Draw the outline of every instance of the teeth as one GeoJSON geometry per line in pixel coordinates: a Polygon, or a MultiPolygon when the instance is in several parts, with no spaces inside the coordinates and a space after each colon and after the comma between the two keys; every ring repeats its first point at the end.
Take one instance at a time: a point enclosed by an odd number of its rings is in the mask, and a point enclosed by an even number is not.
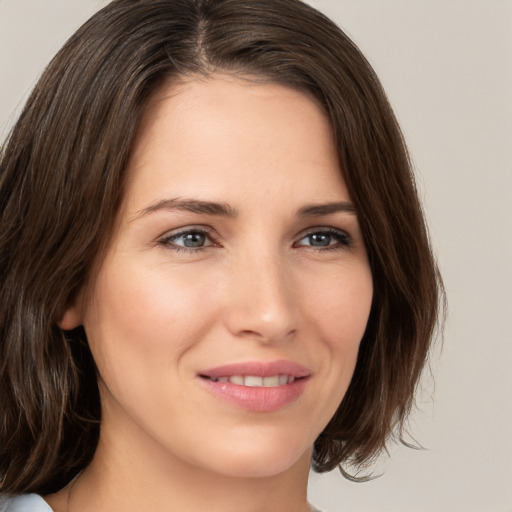
{"type": "Polygon", "coordinates": [[[216,382],[220,382],[224,383],[229,382],[236,385],[251,387],[275,387],[293,383],[295,381],[295,377],[286,375],[276,375],[267,377],[253,376],[246,376],[237,375],[228,377],[227,376],[211,379],[216,382]]]}
{"type": "Polygon", "coordinates": [[[262,383],[264,387],[275,387],[279,385],[279,377],[277,374],[276,376],[268,377],[263,378],[263,383],[262,383]]]}
{"type": "Polygon", "coordinates": [[[242,385],[244,385],[244,377],[242,376],[233,376],[229,378],[228,377],[229,382],[233,384],[242,385]]]}
{"type": "Polygon", "coordinates": [[[263,379],[262,377],[252,376],[245,376],[244,381],[244,385],[250,387],[262,387],[263,385],[263,379]]]}

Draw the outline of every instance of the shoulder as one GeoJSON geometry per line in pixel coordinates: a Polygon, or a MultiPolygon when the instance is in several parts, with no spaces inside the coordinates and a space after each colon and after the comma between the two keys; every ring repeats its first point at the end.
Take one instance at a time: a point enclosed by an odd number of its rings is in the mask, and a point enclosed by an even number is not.
{"type": "Polygon", "coordinates": [[[39,495],[33,494],[23,494],[25,495],[12,496],[0,495],[0,512],[52,512],[52,510],[46,502],[39,495]]]}

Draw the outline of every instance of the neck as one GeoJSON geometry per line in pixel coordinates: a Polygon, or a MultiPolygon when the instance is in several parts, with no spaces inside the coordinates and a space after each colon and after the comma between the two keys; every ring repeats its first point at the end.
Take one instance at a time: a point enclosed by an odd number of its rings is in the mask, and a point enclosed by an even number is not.
{"type": "Polygon", "coordinates": [[[117,464],[111,457],[99,450],[93,462],[83,472],[73,485],[69,512],[78,512],[89,510],[137,512],[141,510],[156,510],[163,511],[186,510],[190,512],[241,512],[286,512],[309,511],[306,494],[309,465],[309,454],[297,462],[296,466],[279,475],[255,478],[239,478],[215,474],[184,463],[169,465],[164,468],[153,459],[148,466],[138,457],[133,457],[129,463],[117,464]]]}
{"type": "Polygon", "coordinates": [[[202,468],[171,456],[154,440],[148,438],[142,443],[139,435],[136,442],[129,436],[120,436],[118,431],[111,435],[107,429],[102,429],[99,445],[91,463],[75,481],[54,498],[50,497],[46,499],[56,512],[82,512],[90,510],[137,512],[141,510],[156,510],[163,511],[186,510],[190,512],[241,512],[310,512],[307,502],[307,484],[310,462],[310,451],[303,454],[296,463],[286,470],[274,475],[254,477],[240,477],[222,474],[202,468]]]}

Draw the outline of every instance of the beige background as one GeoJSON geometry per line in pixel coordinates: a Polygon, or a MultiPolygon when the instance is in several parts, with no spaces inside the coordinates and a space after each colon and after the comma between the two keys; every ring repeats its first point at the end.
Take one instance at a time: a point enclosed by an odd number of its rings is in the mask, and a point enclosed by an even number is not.
{"type": "MultiPolygon", "coordinates": [[[[378,468],[387,470],[383,477],[366,484],[346,482],[338,473],[311,477],[310,496],[313,502],[330,512],[512,512],[512,319],[512,212],[512,0],[310,0],[313,4],[335,19],[361,47],[378,72],[394,106],[412,152],[432,234],[448,292],[449,314],[443,352],[434,358],[435,393],[433,402],[430,397],[433,387],[431,379],[426,377],[419,412],[413,417],[413,433],[429,449],[417,452],[400,446],[393,449],[391,460],[381,462],[378,468]]],[[[69,36],[92,12],[105,3],[95,0],[0,0],[0,135],[4,138],[15,114],[45,64],[69,36]]]]}

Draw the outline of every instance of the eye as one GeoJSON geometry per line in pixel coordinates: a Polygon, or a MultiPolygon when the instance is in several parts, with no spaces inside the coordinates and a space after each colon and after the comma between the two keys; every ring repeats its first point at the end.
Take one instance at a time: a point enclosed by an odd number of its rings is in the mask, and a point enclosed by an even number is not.
{"type": "Polygon", "coordinates": [[[351,239],[349,235],[343,231],[331,228],[326,228],[324,229],[318,229],[314,231],[311,231],[304,236],[294,244],[294,247],[301,246],[308,246],[317,249],[340,249],[348,247],[351,245],[351,239]]]}
{"type": "Polygon", "coordinates": [[[211,246],[215,245],[207,230],[196,228],[191,228],[186,230],[169,234],[160,240],[158,243],[168,248],[180,251],[194,251],[211,246]]]}

